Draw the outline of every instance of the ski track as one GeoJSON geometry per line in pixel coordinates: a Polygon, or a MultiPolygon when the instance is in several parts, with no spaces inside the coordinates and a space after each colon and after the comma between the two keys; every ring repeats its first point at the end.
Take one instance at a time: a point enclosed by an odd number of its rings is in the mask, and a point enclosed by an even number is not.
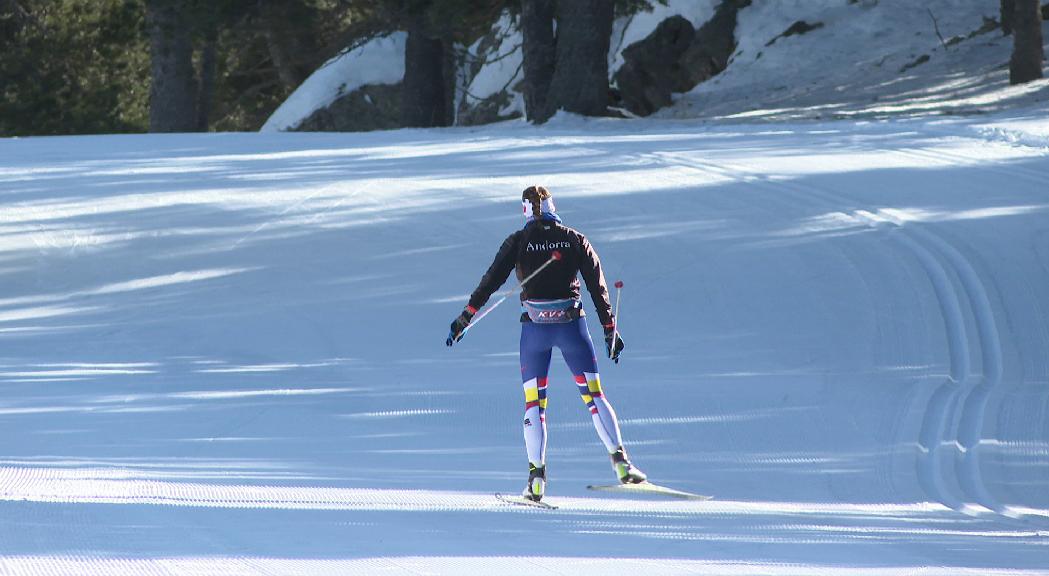
{"type": "MultiPolygon", "coordinates": [[[[864,219],[875,229],[886,227],[923,265],[935,290],[945,322],[945,336],[948,342],[950,374],[948,379],[936,389],[929,401],[923,417],[919,445],[921,453],[918,465],[918,474],[923,486],[932,498],[959,512],[971,514],[986,510],[1006,515],[1004,507],[997,503],[983,485],[976,449],[982,436],[984,418],[989,389],[997,385],[1001,377],[1001,353],[998,333],[986,288],[966,258],[951,245],[920,225],[910,225],[884,211],[855,210],[854,215],[864,219]],[[982,360],[983,375],[973,378],[975,367],[969,350],[973,347],[967,327],[965,310],[969,310],[976,323],[978,335],[976,347],[982,360]],[[952,276],[960,279],[961,289],[956,288],[952,276]]],[[[817,195],[829,200],[826,193],[810,189],[796,189],[799,195],[817,195]]],[[[963,157],[933,154],[920,155],[955,162],[963,157]]]]}
{"type": "MultiPolygon", "coordinates": [[[[704,407],[665,404],[655,412],[624,401],[622,425],[644,459],[645,448],[675,450],[692,434],[720,431],[718,451],[682,451],[674,465],[652,457],[652,465],[671,472],[666,484],[716,496],[705,502],[578,496],[596,468],[568,465],[566,456],[595,453],[590,447],[564,445],[590,432],[588,423],[558,413],[550,428],[558,437],[549,498],[558,510],[532,509],[503,503],[477,486],[507,491],[507,447],[489,438],[505,419],[479,384],[434,391],[467,373],[497,374],[516,363],[493,335],[484,365],[438,353],[406,361],[388,379],[403,387],[380,395],[383,372],[370,364],[235,355],[226,361],[194,356],[175,361],[87,363],[70,353],[66,364],[6,356],[10,394],[0,405],[0,425],[57,454],[25,453],[13,442],[0,457],[0,575],[89,574],[530,574],[999,575],[1049,574],[1040,562],[1049,546],[1049,511],[1004,497],[984,476],[1000,462],[985,457],[1001,423],[990,411],[1006,386],[1008,326],[998,313],[1006,298],[983,276],[978,250],[935,221],[913,221],[901,210],[801,179],[764,177],[739,150],[660,150],[660,144],[642,144],[640,154],[584,134],[558,144],[568,158],[578,148],[665,173],[661,188],[696,193],[696,186],[746,185],[746,195],[708,194],[693,202],[712,213],[738,216],[753,229],[794,224],[810,213],[829,215],[867,233],[809,248],[826,265],[840,266],[875,309],[863,311],[877,320],[895,313],[880,276],[922,274],[942,321],[943,359],[923,357],[898,368],[911,393],[887,428],[892,440],[859,455],[805,450],[838,425],[860,428],[868,421],[850,415],[827,425],[827,405],[731,403],[735,396],[713,396],[704,407]],[[156,418],[131,421],[147,428],[181,422],[187,430],[136,445],[133,426],[121,427],[121,414],[153,414],[156,418]],[[778,494],[772,479],[811,470],[826,471],[810,480],[811,500],[778,494]],[[36,433],[54,425],[54,413],[69,416],[69,430],[53,430],[55,438],[92,439],[64,457],[62,441],[46,445],[36,433]],[[755,499],[723,497],[737,488],[716,479],[763,478],[770,493],[755,499]],[[870,466],[865,480],[883,490],[872,503],[833,474],[858,474],[851,466],[870,466]],[[462,457],[464,470],[444,469],[439,489],[422,489],[434,466],[462,457]],[[799,421],[788,451],[776,442],[776,427],[799,421]],[[355,453],[372,459],[360,470],[344,462],[355,453]],[[909,494],[907,481],[925,495],[925,502],[892,495],[909,494]],[[163,441],[189,447],[165,459],[163,441]],[[382,449],[358,447],[377,438],[394,443],[382,449]],[[433,382],[416,382],[430,367],[433,382]],[[886,268],[898,259],[902,272],[886,268]],[[459,477],[470,485],[452,489],[459,477]]],[[[667,226],[650,237],[630,228],[601,249],[631,255],[619,242],[650,245],[678,252],[681,257],[649,263],[649,286],[675,276],[699,277],[710,258],[691,243],[717,227],[681,219],[670,204],[667,226]]],[[[707,384],[721,381],[805,383],[811,389],[835,377],[812,358],[791,368],[720,366],[710,376],[682,375],[707,384]]],[[[377,234],[375,244],[417,233],[433,246],[406,256],[469,246],[474,237],[500,238],[507,222],[497,215],[447,237],[408,218],[377,234]]],[[[887,148],[876,151],[949,168],[971,165],[979,159],[935,149],[887,148]]],[[[124,291],[157,288],[156,282],[186,283],[192,274],[133,275],[146,281],[90,282],[124,291]]],[[[1049,187],[1049,176],[1028,167],[982,163],[981,170],[1049,187]]],[[[1044,465],[1047,443],[1036,438],[993,448],[1044,465]]],[[[105,306],[110,293],[58,288],[46,290],[74,310],[86,298],[105,306]]],[[[366,273],[371,282],[408,278],[417,259],[404,265],[382,253],[388,274],[366,273]]],[[[266,221],[249,226],[232,248],[242,250],[282,227],[266,221]]],[[[276,222],[323,195],[315,190],[270,207],[276,222]]],[[[0,301],[11,322],[25,322],[34,302],[22,296],[0,301]]],[[[255,329],[285,328],[289,343],[302,334],[297,314],[282,316],[255,329]]],[[[334,211],[362,202],[379,211],[383,197],[356,198],[356,192],[330,201],[334,211]]],[[[384,316],[383,300],[403,293],[385,286],[361,297],[384,316]]],[[[925,345],[919,336],[891,333],[893,348],[925,345]]],[[[774,153],[778,144],[743,131],[746,143],[774,153]]],[[[753,244],[803,242],[807,239],[771,234],[753,244]]],[[[327,358],[343,356],[339,347],[319,337],[327,358]]],[[[615,372],[608,386],[625,398],[629,392],[615,372]]],[[[301,320],[309,330],[329,330],[320,317],[301,320]]],[[[264,268],[211,266],[194,269],[253,272],[264,268]]],[[[789,268],[774,255],[758,252],[757,261],[789,268]]],[[[244,285],[247,306],[254,306],[257,287],[244,285]]],[[[939,130],[953,144],[977,141],[939,130]]],[[[236,282],[241,273],[199,279],[236,282]]],[[[632,360],[646,368],[644,344],[632,360]]],[[[55,257],[43,245],[33,258],[55,257]]],[[[797,305],[830,314],[808,300],[797,305]]],[[[403,321],[422,308],[410,303],[403,321]]],[[[1042,424],[1046,408],[1031,407],[1042,424]]],[[[573,391],[559,387],[555,402],[573,391]]],[[[467,268],[453,262],[449,276],[467,268]]],[[[471,356],[482,346],[454,352],[471,356]]]]}
{"type": "MultiPolygon", "coordinates": [[[[884,210],[853,210],[852,215],[865,221],[873,229],[886,231],[918,259],[929,276],[943,314],[948,345],[950,373],[948,379],[935,389],[924,412],[918,443],[917,474],[924,489],[933,500],[966,515],[992,511],[1007,518],[1018,518],[1048,528],[1049,522],[1037,515],[1020,513],[997,502],[984,485],[979,460],[980,442],[983,436],[988,399],[1002,378],[1002,354],[995,316],[986,287],[966,257],[952,245],[921,225],[911,225],[884,210]],[[966,309],[975,322],[977,334],[975,346],[967,330],[966,309]],[[971,358],[970,349],[978,349],[979,365],[971,358]],[[959,289],[951,277],[958,277],[959,289]]],[[[811,203],[815,198],[830,211],[840,205],[841,200],[825,190],[756,178],[745,169],[683,158],[679,155],[657,153],[652,156],[717,178],[747,182],[759,187],[790,193],[795,200],[811,203]]],[[[921,158],[948,165],[972,163],[975,159],[965,155],[945,153],[936,149],[885,150],[885,153],[921,158]]],[[[1006,176],[1017,176],[1031,183],[1049,186],[1049,176],[1023,167],[1003,168],[992,164],[987,170],[1006,176]]],[[[946,132],[944,136],[958,137],[956,133],[946,132]]]]}

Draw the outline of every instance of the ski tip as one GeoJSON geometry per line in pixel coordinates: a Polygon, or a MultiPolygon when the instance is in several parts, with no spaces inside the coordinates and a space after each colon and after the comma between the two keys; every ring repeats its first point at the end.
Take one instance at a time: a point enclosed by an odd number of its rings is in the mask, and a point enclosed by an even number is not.
{"type": "Polygon", "coordinates": [[[624,284],[621,280],[617,280],[614,284],[614,287],[618,289],[622,289],[624,285],[624,284]]]}

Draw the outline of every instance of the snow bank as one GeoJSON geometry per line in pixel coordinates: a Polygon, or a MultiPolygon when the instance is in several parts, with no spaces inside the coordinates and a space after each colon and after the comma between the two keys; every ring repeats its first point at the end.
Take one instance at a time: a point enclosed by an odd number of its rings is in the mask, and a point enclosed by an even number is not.
{"type": "Polygon", "coordinates": [[[998,19],[998,0],[931,0],[927,2],[810,0],[755,0],[751,6],[740,11],[737,31],[738,47],[726,71],[679,98],[676,104],[656,114],[662,117],[689,118],[782,119],[901,116],[952,113],[987,113],[1014,107],[1036,105],[1049,99],[1049,90],[1043,82],[1020,87],[1009,87],[1006,66],[1011,49],[1011,38],[1003,38],[999,30],[987,28],[988,19],[998,19]],[[796,21],[823,25],[804,34],[781,36],[796,21]]]}
{"type": "Polygon", "coordinates": [[[463,63],[462,69],[469,69],[472,61],[482,61],[483,63],[477,72],[471,77],[464,75],[467,84],[463,97],[467,106],[472,106],[506,91],[509,102],[498,110],[498,116],[508,116],[514,113],[524,114],[524,99],[520,92],[512,89],[512,85],[523,77],[523,65],[522,34],[517,25],[517,21],[505,12],[493,27],[488,36],[477,41],[467,51],[467,61],[463,63]]]}
{"type": "MultiPolygon", "coordinates": [[[[1003,65],[1008,59],[1012,40],[992,31],[980,33],[987,20],[998,16],[998,0],[932,0],[928,2],[816,0],[757,0],[739,13],[738,46],[727,71],[678,98],[676,104],[656,114],[665,118],[797,119],[992,112],[1019,106],[1032,106],[1049,99],[1049,87],[1045,82],[1010,88],[1003,65]],[[797,20],[823,25],[804,34],[781,37],[797,20]]],[[[262,131],[291,129],[318,108],[365,84],[397,83],[403,75],[403,32],[365,45],[328,63],[307,80],[267,121],[262,131]]],[[[505,13],[492,29],[487,42],[478,41],[466,51],[468,60],[483,60],[484,64],[472,74],[470,61],[461,63],[459,101],[472,108],[503,94],[497,112],[500,117],[523,111],[523,96],[512,88],[521,77],[521,36],[516,19],[505,13]]],[[[650,34],[667,17],[682,15],[698,28],[713,15],[718,0],[669,0],[666,5],[656,3],[651,11],[616,20],[609,58],[610,79],[623,64],[622,50],[650,34]]]]}
{"type": "MultiPolygon", "coordinates": [[[[1049,148],[1049,119],[1047,115],[1049,111],[1049,106],[1044,106],[1039,109],[1019,113],[1006,118],[1000,118],[990,121],[976,123],[974,127],[979,134],[989,139],[1007,142],[1018,145],[1045,148],[1049,148]]],[[[1049,83],[1048,79],[1031,84],[1041,84],[1040,89],[1044,90],[1049,83]]]]}
{"type": "Polygon", "coordinates": [[[259,131],[266,132],[293,129],[315,111],[329,105],[341,96],[366,85],[379,84],[395,84],[401,81],[404,75],[404,52],[407,33],[396,32],[389,35],[371,40],[361,46],[328,61],[307,78],[270,117],[259,131]]]}

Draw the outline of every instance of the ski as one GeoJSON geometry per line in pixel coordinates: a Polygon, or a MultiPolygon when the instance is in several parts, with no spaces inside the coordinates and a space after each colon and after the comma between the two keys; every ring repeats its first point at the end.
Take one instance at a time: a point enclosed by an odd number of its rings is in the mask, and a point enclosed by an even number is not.
{"type": "Polygon", "coordinates": [[[655,484],[646,481],[641,483],[634,484],[592,485],[586,486],[589,490],[631,494],[654,495],[659,495],[688,500],[704,501],[712,499],[714,496],[702,495],[678,490],[655,484]]]}
{"type": "Polygon", "coordinates": [[[496,499],[502,502],[515,505],[552,510],[556,510],[558,507],[545,502],[539,501],[538,502],[521,496],[506,495],[499,493],[495,493],[496,499]]]}

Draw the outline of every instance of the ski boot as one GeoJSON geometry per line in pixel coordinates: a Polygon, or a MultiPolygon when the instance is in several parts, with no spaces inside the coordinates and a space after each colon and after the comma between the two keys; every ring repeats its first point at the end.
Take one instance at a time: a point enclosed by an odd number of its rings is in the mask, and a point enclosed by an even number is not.
{"type": "Polygon", "coordinates": [[[542,499],[545,489],[546,478],[545,471],[545,465],[538,467],[530,463],[529,466],[529,474],[528,483],[525,489],[522,493],[523,497],[533,501],[538,502],[542,499]]]}
{"type": "Polygon", "coordinates": [[[647,481],[647,476],[641,470],[637,468],[631,463],[626,454],[624,448],[620,446],[611,456],[612,466],[616,473],[621,484],[638,484],[647,481]]]}

